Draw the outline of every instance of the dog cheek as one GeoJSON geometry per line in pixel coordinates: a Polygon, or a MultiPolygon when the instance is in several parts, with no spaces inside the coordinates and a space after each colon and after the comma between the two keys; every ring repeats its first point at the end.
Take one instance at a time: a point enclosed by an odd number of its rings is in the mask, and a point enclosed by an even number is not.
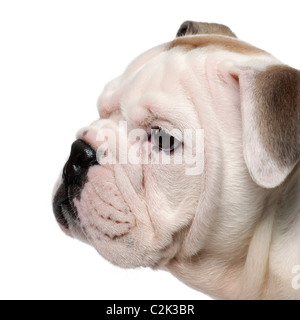
{"type": "MultiPolygon", "coordinates": [[[[132,165],[128,164],[123,166],[125,172],[130,182],[130,183],[134,190],[138,195],[142,195],[144,191],[144,181],[145,177],[144,176],[146,173],[146,169],[147,165],[132,165]]],[[[124,193],[126,193],[126,190],[124,190],[124,193]]]]}

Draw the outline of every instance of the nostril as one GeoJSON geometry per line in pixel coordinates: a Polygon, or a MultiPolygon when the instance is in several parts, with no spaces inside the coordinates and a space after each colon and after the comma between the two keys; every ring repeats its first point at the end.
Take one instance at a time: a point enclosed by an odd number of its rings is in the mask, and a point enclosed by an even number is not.
{"type": "Polygon", "coordinates": [[[70,157],[68,161],[69,162],[73,165],[76,165],[82,167],[88,167],[94,164],[95,164],[96,158],[96,153],[87,143],[82,140],[78,139],[72,144],[70,157]]]}
{"type": "Polygon", "coordinates": [[[74,165],[81,165],[83,162],[83,156],[80,152],[77,156],[77,157],[74,162],[74,165]]]}
{"type": "Polygon", "coordinates": [[[89,167],[99,163],[96,161],[96,152],[87,143],[82,140],[78,139],[72,144],[70,156],[63,170],[63,177],[65,181],[69,184],[78,184],[78,177],[85,173],[89,167]]]}

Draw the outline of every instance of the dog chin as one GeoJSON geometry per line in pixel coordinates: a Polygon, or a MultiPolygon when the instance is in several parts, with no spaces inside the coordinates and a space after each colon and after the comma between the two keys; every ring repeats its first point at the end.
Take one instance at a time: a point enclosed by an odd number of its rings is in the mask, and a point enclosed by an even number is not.
{"type": "Polygon", "coordinates": [[[56,182],[53,190],[52,197],[52,202],[53,210],[55,214],[55,217],[62,231],[67,235],[73,238],[76,238],[84,242],[88,243],[87,237],[85,235],[80,225],[80,222],[78,216],[77,210],[74,204],[74,197],[65,185],[60,175],[59,179],[56,182]]]}

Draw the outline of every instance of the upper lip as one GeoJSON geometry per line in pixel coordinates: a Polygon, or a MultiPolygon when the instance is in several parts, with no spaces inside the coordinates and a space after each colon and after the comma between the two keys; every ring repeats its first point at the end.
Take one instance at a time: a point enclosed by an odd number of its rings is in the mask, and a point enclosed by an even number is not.
{"type": "Polygon", "coordinates": [[[55,214],[55,216],[58,222],[65,227],[68,229],[71,218],[74,222],[79,219],[78,218],[77,211],[73,203],[72,198],[73,200],[72,192],[70,189],[70,187],[66,186],[64,182],[62,182],[55,195],[53,201],[53,210],[55,214]],[[66,217],[63,211],[64,211],[66,210],[70,218],[66,217]],[[64,208],[65,210],[63,210],[63,206],[64,208]]]}

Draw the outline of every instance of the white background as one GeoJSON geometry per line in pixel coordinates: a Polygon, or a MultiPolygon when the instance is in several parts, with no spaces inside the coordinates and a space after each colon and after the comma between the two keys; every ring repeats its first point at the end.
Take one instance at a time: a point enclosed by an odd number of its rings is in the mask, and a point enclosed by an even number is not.
{"type": "Polygon", "coordinates": [[[242,39],[270,52],[285,63],[300,69],[299,21],[299,1],[286,0],[282,1],[253,0],[249,1],[184,0],[119,1],[115,0],[99,1],[86,0],[10,1],[0,0],[0,106],[1,154],[0,264],[0,299],[209,299],[205,295],[191,289],[166,272],[147,269],[125,270],[115,267],[99,256],[93,248],[65,236],[58,227],[52,214],[51,201],[52,188],[65,161],[78,129],[88,124],[97,117],[96,104],[97,98],[106,82],[119,75],[130,61],[142,52],[156,45],[173,39],[180,24],[185,20],[223,23],[227,25],[242,39]]]}

